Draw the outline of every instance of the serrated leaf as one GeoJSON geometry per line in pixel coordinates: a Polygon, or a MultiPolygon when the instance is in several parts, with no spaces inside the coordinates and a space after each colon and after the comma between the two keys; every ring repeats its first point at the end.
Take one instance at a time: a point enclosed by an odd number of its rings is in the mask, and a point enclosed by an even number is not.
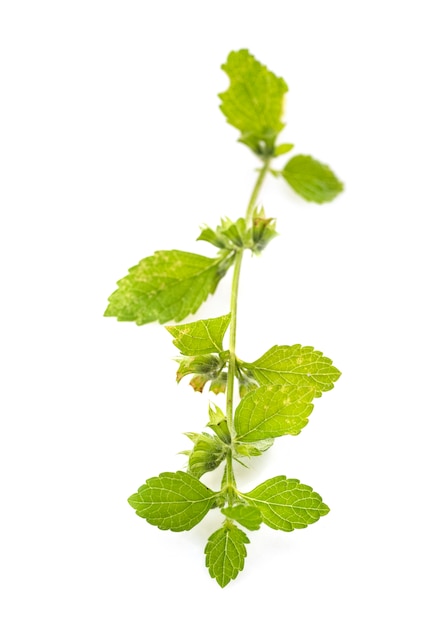
{"type": "Polygon", "coordinates": [[[146,257],[137,265],[130,269],[128,275],[118,281],[118,289],[109,297],[109,304],[104,315],[117,317],[118,321],[134,321],[139,325],[158,320],[161,324],[171,320],[179,321],[197,310],[209,295],[213,293],[232,262],[231,257],[223,255],[213,258],[176,250],[154,252],[154,256],[146,257]]]}
{"type": "Polygon", "coordinates": [[[135,509],[137,514],[153,525],[163,530],[171,530],[177,532],[191,529],[203,519],[207,513],[215,504],[217,494],[213,492],[196,478],[184,472],[179,471],[174,473],[170,472],[163,473],[156,477],[148,479],[145,484],[140,487],[137,493],[133,494],[128,500],[129,504],[135,509]]]}
{"type": "Polygon", "coordinates": [[[331,201],[343,190],[343,185],[328,166],[307,155],[298,155],[289,160],[281,173],[290,186],[301,196],[308,201],[314,202],[319,204],[331,201]]]}
{"type": "Polygon", "coordinates": [[[224,526],[211,535],[205,548],[206,560],[206,565],[212,578],[216,580],[221,587],[225,587],[230,581],[236,578],[239,572],[243,570],[244,566],[244,561],[247,554],[245,544],[249,544],[249,539],[243,531],[239,529],[231,523],[226,523],[224,526]]]}
{"type": "Polygon", "coordinates": [[[249,503],[254,505],[260,510],[264,523],[272,528],[288,532],[298,529],[304,528],[318,520],[329,512],[329,507],[322,502],[322,498],[311,487],[301,484],[297,479],[288,479],[284,476],[279,476],[266,481],[247,494],[241,494],[249,503]]]}
{"type": "Polygon", "coordinates": [[[219,353],[223,351],[223,339],[230,322],[231,314],[227,315],[175,326],[166,326],[166,330],[175,338],[173,342],[183,355],[190,356],[195,356],[208,354],[214,352],[219,353]]]}
{"type": "Polygon", "coordinates": [[[260,511],[257,507],[245,504],[240,504],[222,509],[221,512],[227,517],[237,522],[249,530],[258,530],[262,522],[262,516],[260,511]]]}
{"type": "Polygon", "coordinates": [[[334,384],[341,374],[337,368],[332,365],[332,360],[325,356],[320,351],[316,351],[313,347],[297,344],[290,346],[274,346],[253,363],[243,363],[244,367],[248,369],[250,375],[262,385],[273,384],[289,384],[301,386],[309,386],[315,388],[315,396],[319,397],[324,392],[333,388],[334,384]]]}
{"type": "Polygon", "coordinates": [[[222,67],[230,79],[230,85],[227,91],[219,94],[222,103],[220,107],[228,122],[242,133],[240,140],[258,154],[263,154],[266,147],[268,154],[272,154],[274,150],[275,138],[285,125],[282,121],[284,96],[288,89],[284,80],[276,76],[250,54],[248,50],[240,50],[229,54],[227,61],[222,67]]]}
{"type": "Polygon", "coordinates": [[[185,433],[194,443],[193,449],[189,455],[189,459],[188,463],[189,473],[197,478],[199,478],[206,473],[214,470],[221,464],[225,457],[227,449],[223,441],[216,436],[213,436],[207,433],[196,434],[194,433],[185,433]]]}
{"type": "Polygon", "coordinates": [[[308,417],[313,409],[312,401],[315,395],[313,387],[299,387],[295,385],[271,385],[260,387],[244,396],[236,410],[235,417],[235,428],[237,439],[243,442],[250,442],[288,435],[298,435],[308,422],[308,417]]]}

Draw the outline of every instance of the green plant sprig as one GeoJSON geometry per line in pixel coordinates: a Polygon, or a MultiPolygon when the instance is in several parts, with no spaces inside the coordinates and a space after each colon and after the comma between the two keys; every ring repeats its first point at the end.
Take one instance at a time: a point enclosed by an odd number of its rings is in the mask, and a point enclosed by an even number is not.
{"type": "Polygon", "coordinates": [[[240,273],[245,249],[259,255],[277,234],[275,219],[266,217],[264,209],[258,206],[259,193],[268,174],[283,178],[295,192],[308,201],[322,203],[332,201],[344,187],[329,167],[306,155],[293,156],[280,171],[272,168],[272,161],[294,149],[291,143],[278,144],[277,139],[284,126],[282,119],[286,83],[267,69],[246,50],[231,52],[222,68],[231,80],[228,89],[220,95],[221,109],[229,123],[241,132],[239,141],[247,146],[262,162],[244,217],[234,221],[225,217],[216,229],[204,226],[198,238],[218,248],[215,258],[176,250],[158,251],[142,260],[118,283],[118,289],[110,296],[105,315],[140,325],[155,321],[163,324],[171,320],[178,322],[196,312],[230,268],[234,268],[229,313],[219,317],[166,327],[180,353],[177,381],[191,374],[190,386],[201,393],[208,384],[211,393],[225,393],[225,410],[210,402],[208,427],[212,433],[185,433],[191,442],[186,471],[166,472],[149,479],[127,500],[138,515],[162,530],[187,531],[199,523],[212,508],[219,508],[224,516],[223,524],[208,540],[205,550],[207,569],[222,588],[243,570],[249,540],[244,530],[257,531],[263,523],[272,528],[288,532],[308,526],[329,512],[329,508],[312,488],[295,479],[278,476],[267,480],[248,493],[238,490],[234,473],[234,464],[262,454],[281,436],[298,435],[308,422],[314,399],[332,388],[340,373],[326,356],[311,347],[298,344],[274,346],[253,362],[243,360],[236,355],[237,313],[240,273]],[[223,465],[224,469],[220,488],[214,492],[199,479],[205,474],[223,465]],[[238,386],[240,401],[235,409],[235,382],[238,386]],[[229,330],[228,347],[222,344],[229,330]]]}

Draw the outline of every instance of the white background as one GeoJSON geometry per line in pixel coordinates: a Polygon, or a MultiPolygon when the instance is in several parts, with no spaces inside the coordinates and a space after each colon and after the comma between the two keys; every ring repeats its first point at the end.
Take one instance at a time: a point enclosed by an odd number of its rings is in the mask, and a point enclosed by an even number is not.
{"type": "MultiPolygon", "coordinates": [[[[436,585],[436,428],[437,348],[436,267],[437,159],[436,26],[433,1],[187,1],[8,1],[0,9],[2,397],[1,456],[1,617],[5,626],[166,624],[281,623],[336,626],[437,624],[436,585]],[[332,358],[343,374],[333,391],[318,400],[309,425],[299,437],[280,439],[269,453],[238,473],[242,489],[280,473],[314,486],[331,508],[331,513],[306,530],[287,534],[267,529],[252,534],[245,571],[223,591],[203,567],[206,537],[220,524],[216,511],[191,533],[164,533],[137,518],[125,500],[147,477],[184,467],[185,432],[204,428],[208,398],[174,382],[176,352],[166,331],[155,325],[138,327],[102,317],[107,297],[130,266],[157,249],[179,248],[208,255],[208,244],[195,242],[201,223],[217,224],[221,216],[239,217],[245,209],[258,164],[219,112],[217,94],[228,82],[220,67],[230,50],[246,47],[289,84],[284,140],[332,166],[347,188],[332,205],[309,205],[294,195],[281,180],[268,179],[261,196],[268,215],[278,217],[279,236],[260,259],[245,259],[239,314],[238,354],[250,361],[276,343],[313,345],[332,358]]],[[[228,311],[230,275],[199,315],[221,315],[228,311]]]]}

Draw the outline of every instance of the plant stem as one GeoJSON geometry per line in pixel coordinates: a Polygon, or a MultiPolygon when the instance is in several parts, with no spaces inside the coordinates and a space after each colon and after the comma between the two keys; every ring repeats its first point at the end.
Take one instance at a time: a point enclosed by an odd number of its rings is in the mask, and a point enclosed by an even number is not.
{"type": "Polygon", "coordinates": [[[247,226],[251,225],[251,222],[259,193],[267,173],[268,172],[271,159],[266,159],[263,167],[260,171],[250,198],[247,209],[246,216],[247,226]]]}
{"type": "Polygon", "coordinates": [[[236,348],[237,312],[238,290],[243,254],[243,250],[239,250],[236,254],[235,261],[231,295],[231,303],[230,308],[231,314],[230,325],[229,348],[229,360],[227,380],[227,391],[226,408],[227,422],[231,433],[232,431],[233,411],[234,382],[236,371],[236,357],[235,346],[236,348]]]}
{"type": "MultiPolygon", "coordinates": [[[[230,324],[229,347],[229,359],[227,379],[227,386],[226,409],[227,422],[230,432],[233,433],[233,412],[234,382],[236,374],[236,349],[237,313],[238,291],[244,249],[236,251],[232,284],[230,310],[231,315],[230,324]]],[[[246,221],[248,228],[251,224],[254,211],[259,193],[266,175],[269,169],[270,159],[267,159],[259,173],[248,204],[246,215],[246,221]]],[[[234,474],[232,464],[232,449],[227,453],[225,474],[227,478],[226,482],[228,486],[235,486],[234,474]]],[[[232,494],[229,490],[228,500],[230,506],[232,503],[232,494]]]]}

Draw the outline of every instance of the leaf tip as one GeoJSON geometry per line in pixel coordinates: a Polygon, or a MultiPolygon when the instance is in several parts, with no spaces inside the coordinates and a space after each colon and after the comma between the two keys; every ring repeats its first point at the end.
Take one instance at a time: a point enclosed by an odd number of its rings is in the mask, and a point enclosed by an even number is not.
{"type": "Polygon", "coordinates": [[[128,503],[132,508],[136,509],[137,500],[138,494],[136,493],[134,494],[132,494],[127,500],[128,503]]]}
{"type": "Polygon", "coordinates": [[[106,308],[103,314],[104,317],[112,317],[114,315],[111,310],[111,303],[109,303],[106,308]]]}
{"type": "Polygon", "coordinates": [[[320,511],[320,515],[323,516],[327,515],[330,511],[330,509],[323,501],[321,504],[320,511]]]}

